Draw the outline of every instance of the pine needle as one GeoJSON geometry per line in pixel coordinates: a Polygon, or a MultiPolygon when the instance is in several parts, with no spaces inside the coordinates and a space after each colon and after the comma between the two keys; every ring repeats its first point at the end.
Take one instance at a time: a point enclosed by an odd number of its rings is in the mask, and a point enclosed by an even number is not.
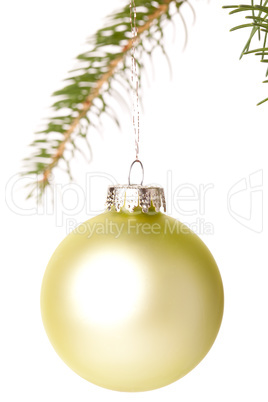
{"type": "MultiPolygon", "coordinates": [[[[232,9],[229,14],[233,14],[247,12],[251,14],[244,17],[249,23],[242,24],[235,27],[230,30],[233,31],[246,28],[250,28],[250,34],[248,39],[242,51],[240,58],[242,58],[244,55],[253,54],[256,56],[260,57],[260,62],[264,63],[268,63],[268,59],[263,58],[268,55],[267,41],[268,29],[268,0],[260,0],[258,4],[252,0],[250,5],[235,5],[225,6],[222,8],[228,9],[232,9]],[[252,44],[252,42],[255,37],[258,41],[262,41],[262,47],[258,47],[254,49],[250,49],[252,44]]],[[[257,104],[258,106],[268,101],[268,97],[257,104]]],[[[266,71],[266,77],[268,74],[268,68],[266,71]]]]}

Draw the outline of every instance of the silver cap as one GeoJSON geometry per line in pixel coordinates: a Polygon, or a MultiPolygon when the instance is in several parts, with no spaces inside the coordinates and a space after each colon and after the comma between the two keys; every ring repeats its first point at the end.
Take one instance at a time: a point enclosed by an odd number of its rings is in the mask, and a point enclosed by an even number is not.
{"type": "Polygon", "coordinates": [[[143,213],[148,213],[150,206],[154,208],[156,212],[159,212],[161,208],[166,212],[166,203],[165,199],[164,190],[162,187],[152,186],[143,186],[144,172],[144,168],[142,162],[137,158],[130,166],[128,181],[128,185],[117,185],[109,186],[108,189],[106,205],[108,210],[114,209],[118,212],[123,208],[130,212],[134,212],[135,208],[140,207],[143,213]],[[142,170],[142,179],[140,184],[131,184],[131,172],[133,167],[135,163],[139,164],[142,170]]]}
{"type": "Polygon", "coordinates": [[[165,199],[164,190],[162,187],[146,186],[133,184],[131,185],[117,185],[109,186],[108,188],[106,205],[108,210],[114,209],[118,212],[123,208],[127,209],[130,212],[134,212],[135,207],[141,207],[143,213],[148,213],[150,207],[153,206],[156,212],[159,212],[161,208],[166,212],[166,203],[165,199]]]}

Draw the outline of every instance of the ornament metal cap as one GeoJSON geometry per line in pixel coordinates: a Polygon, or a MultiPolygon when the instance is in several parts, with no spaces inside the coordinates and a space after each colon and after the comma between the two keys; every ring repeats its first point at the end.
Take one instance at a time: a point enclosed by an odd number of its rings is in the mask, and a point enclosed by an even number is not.
{"type": "Polygon", "coordinates": [[[159,212],[162,207],[165,213],[166,211],[166,204],[164,190],[162,187],[154,186],[144,186],[143,183],[144,173],[144,169],[142,164],[140,160],[136,160],[131,164],[128,181],[128,184],[122,185],[112,185],[108,187],[106,205],[107,209],[110,210],[113,208],[118,212],[123,208],[127,209],[130,212],[134,212],[135,208],[140,207],[143,213],[148,213],[150,207],[153,206],[156,212],[159,212]],[[137,162],[140,164],[142,169],[142,179],[141,184],[130,184],[130,178],[131,172],[133,165],[137,162]]]}

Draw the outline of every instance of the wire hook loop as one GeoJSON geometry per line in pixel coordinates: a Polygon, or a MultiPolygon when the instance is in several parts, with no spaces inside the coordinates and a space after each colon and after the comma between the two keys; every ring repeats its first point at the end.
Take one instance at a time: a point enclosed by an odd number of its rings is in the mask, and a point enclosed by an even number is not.
{"type": "Polygon", "coordinates": [[[138,159],[137,159],[133,161],[130,167],[128,179],[128,184],[129,186],[133,184],[130,183],[131,175],[131,173],[133,166],[135,163],[139,163],[141,167],[142,171],[142,179],[140,184],[141,186],[143,185],[144,177],[144,168],[142,162],[138,159]]]}

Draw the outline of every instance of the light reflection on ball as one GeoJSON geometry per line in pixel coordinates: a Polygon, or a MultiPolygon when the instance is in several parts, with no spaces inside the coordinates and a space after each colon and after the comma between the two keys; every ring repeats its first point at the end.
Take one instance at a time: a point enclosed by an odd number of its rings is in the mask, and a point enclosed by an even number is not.
{"type": "Polygon", "coordinates": [[[223,311],[223,286],[217,266],[210,252],[201,240],[186,227],[173,219],[161,213],[149,214],[131,214],[127,212],[106,212],[88,221],[75,231],[66,237],[56,250],[49,263],[44,276],[41,294],[41,308],[44,325],[49,338],[58,355],[79,375],[89,381],[105,388],[122,391],[146,391],[164,386],[184,376],[200,362],[208,352],[216,337],[221,323],[223,311]]]}
{"type": "Polygon", "coordinates": [[[72,287],[73,291],[72,297],[75,302],[76,308],[85,319],[100,325],[112,325],[123,320],[134,314],[134,312],[142,302],[142,298],[146,290],[143,282],[139,266],[131,261],[128,256],[124,256],[124,253],[114,255],[112,250],[106,250],[103,255],[99,255],[91,260],[87,258],[82,266],[77,276],[74,278],[72,287]]]}

